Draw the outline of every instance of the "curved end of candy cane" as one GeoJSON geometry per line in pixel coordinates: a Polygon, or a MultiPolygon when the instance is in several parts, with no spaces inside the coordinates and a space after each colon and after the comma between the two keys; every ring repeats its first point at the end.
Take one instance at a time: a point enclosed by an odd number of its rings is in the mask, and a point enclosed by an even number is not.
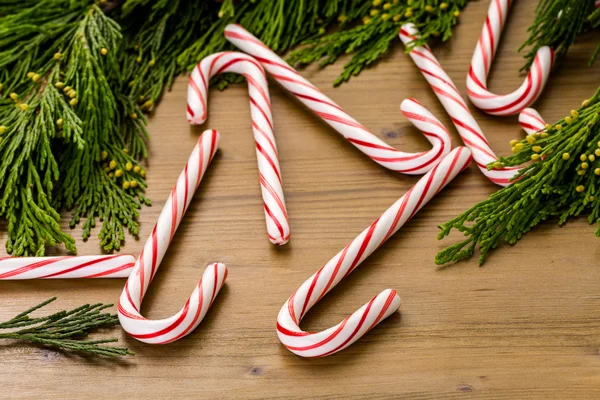
{"type": "Polygon", "coordinates": [[[303,332],[292,318],[290,312],[290,301],[293,301],[293,297],[286,302],[280,311],[277,321],[277,332],[279,339],[288,350],[302,357],[324,357],[343,350],[352,344],[381,322],[399,309],[401,301],[395,290],[386,289],[341,322],[335,326],[320,332],[303,332]]]}
{"type": "Polygon", "coordinates": [[[519,123],[524,131],[528,134],[532,134],[545,129],[546,122],[536,110],[532,108],[525,108],[519,115],[519,123]]]}
{"type": "Polygon", "coordinates": [[[207,267],[201,279],[182,309],[176,314],[168,318],[159,320],[150,320],[142,317],[133,301],[126,285],[119,301],[118,310],[118,317],[121,325],[128,334],[139,341],[151,344],[165,344],[173,342],[191,333],[202,321],[223,285],[228,275],[227,267],[221,263],[214,263],[207,267]]]}
{"type": "Polygon", "coordinates": [[[446,155],[450,153],[452,146],[452,140],[450,134],[442,123],[425,107],[415,99],[409,98],[402,101],[400,105],[400,109],[404,116],[433,144],[433,149],[428,152],[431,154],[431,159],[421,165],[422,167],[411,172],[415,174],[423,174],[427,172],[441,161],[446,155]]]}

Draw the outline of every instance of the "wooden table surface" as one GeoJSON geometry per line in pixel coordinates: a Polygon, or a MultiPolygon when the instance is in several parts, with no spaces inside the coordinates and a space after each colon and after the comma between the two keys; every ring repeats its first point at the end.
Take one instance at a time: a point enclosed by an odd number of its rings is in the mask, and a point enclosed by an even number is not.
{"type": "MultiPolygon", "coordinates": [[[[181,78],[165,97],[148,127],[152,136],[147,193],[155,205],[142,211],[140,241],[129,236],[123,251],[138,254],[201,130],[210,127],[222,133],[221,148],[193,200],[144,303],[143,314],[153,319],[172,315],[183,305],[207,264],[216,260],[226,263],[230,271],[227,283],[201,326],[186,338],[165,346],[152,346],[135,341],[117,329],[110,332],[137,355],[118,362],[97,360],[24,345],[0,343],[0,398],[21,398],[269,398],[392,398],[415,399],[465,398],[506,399],[539,398],[599,398],[600,392],[600,241],[585,220],[576,220],[559,229],[553,221],[539,225],[514,247],[501,246],[481,269],[473,259],[441,270],[432,263],[436,252],[456,241],[456,235],[439,243],[437,226],[498,189],[471,166],[308,314],[302,327],[314,330],[332,326],[385,288],[396,288],[402,299],[401,309],[345,351],[323,359],[303,359],[285,350],[276,337],[276,313],[291,293],[410,188],[419,178],[394,174],[375,164],[276,85],[270,89],[292,234],[291,243],[279,249],[270,244],[266,237],[245,86],[210,93],[210,119],[203,127],[189,127],[185,117],[186,79],[181,78]]],[[[302,73],[386,143],[407,151],[425,150],[429,144],[398,111],[403,98],[416,97],[450,128],[449,118],[398,40],[384,60],[337,90],[330,86],[342,64],[321,71],[311,68],[302,73]]],[[[85,302],[117,302],[124,280],[0,282],[0,319],[4,320],[53,295],[60,297],[51,310],[78,306],[85,302]]],[[[600,65],[585,66],[599,35],[587,35],[574,47],[536,106],[548,120],[556,120],[590,96],[597,87],[600,65]]],[[[491,78],[491,91],[513,91],[524,78],[517,73],[524,60],[515,50],[525,37],[536,1],[528,0],[514,4],[491,78]]],[[[470,2],[451,41],[433,50],[464,95],[466,74],[489,2],[470,2]]],[[[493,148],[500,154],[509,154],[508,141],[523,135],[515,117],[497,118],[474,111],[493,148]]],[[[80,255],[99,252],[97,239],[83,244],[76,228],[80,255]]],[[[452,127],[454,143],[462,143],[452,127]]]]}

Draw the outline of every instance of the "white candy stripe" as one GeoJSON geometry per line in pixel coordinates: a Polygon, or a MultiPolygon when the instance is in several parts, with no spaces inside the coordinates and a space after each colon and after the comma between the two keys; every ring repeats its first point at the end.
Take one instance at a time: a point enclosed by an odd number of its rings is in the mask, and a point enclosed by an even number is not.
{"type": "Polygon", "coordinates": [[[95,278],[123,278],[128,277],[136,260],[132,255],[120,255],[69,256],[57,257],[12,257],[0,258],[0,280],[52,279],[95,278]]]}
{"type": "Polygon", "coordinates": [[[197,144],[194,148],[184,169],[180,175],[174,188],[163,208],[156,224],[139,257],[120,297],[118,311],[119,319],[123,329],[133,337],[143,342],[155,344],[169,343],[184,337],[200,324],[227,277],[227,267],[219,262],[208,266],[196,287],[182,309],[171,317],[159,320],[149,320],[141,316],[140,309],[143,298],[158,269],[176,230],[205,172],[217,149],[220,138],[216,131],[208,130],[201,135],[197,144]]]}
{"type": "Polygon", "coordinates": [[[532,134],[545,129],[545,122],[541,116],[535,109],[531,108],[525,108],[519,115],[519,122],[524,131],[528,134],[532,134]]]}
{"type": "Polygon", "coordinates": [[[279,338],[286,348],[298,355],[305,357],[322,357],[340,351],[349,346],[371,329],[398,309],[400,305],[400,299],[394,290],[388,289],[382,292],[354,313],[335,326],[320,332],[305,332],[298,326],[306,312],[391,236],[396,232],[448,183],[460,172],[468,166],[471,160],[471,153],[466,147],[458,147],[445,157],[430,171],[424,176],[402,197],[380,216],[370,227],[366,229],[324,266],[301,285],[299,289],[290,297],[280,310],[277,321],[277,329],[279,338]]]}
{"type": "Polygon", "coordinates": [[[189,79],[187,117],[189,122],[196,125],[204,123],[207,117],[208,87],[211,78],[222,73],[233,72],[244,76],[248,83],[252,124],[259,170],[260,180],[268,235],[271,242],[278,245],[284,245],[290,238],[290,228],[282,186],[282,181],[277,150],[273,129],[273,121],[268,86],[263,68],[256,60],[245,54],[237,52],[222,52],[205,57],[193,70],[189,79]]]}
{"type": "MultiPolygon", "coordinates": [[[[518,167],[503,168],[499,170],[487,170],[487,164],[496,161],[498,158],[491,148],[484,134],[474,118],[458,90],[439,62],[432,53],[428,46],[415,46],[409,54],[423,75],[450,116],[465,145],[472,151],[473,157],[483,174],[496,184],[503,186],[510,184],[511,179],[518,171],[518,167]]],[[[400,31],[400,38],[406,45],[418,37],[418,31],[413,24],[405,24],[400,31]]]]}
{"type": "Polygon", "coordinates": [[[432,169],[451,149],[451,141],[449,136],[425,135],[434,147],[428,151],[417,153],[409,153],[398,151],[379,139],[344,111],[339,106],[303,77],[270,49],[242,27],[238,25],[228,25],[224,32],[227,39],[237,47],[255,58],[274,79],[305,105],[362,152],[379,164],[388,169],[405,174],[417,175],[422,174],[432,169]]]}
{"type": "Polygon", "coordinates": [[[487,16],[473,55],[467,81],[467,93],[472,103],[481,110],[492,115],[512,115],[517,114],[530,105],[539,97],[547,82],[554,60],[554,53],[552,49],[546,46],[539,48],[525,80],[519,88],[513,92],[505,95],[498,95],[491,92],[487,89],[487,79],[498,46],[511,4],[511,0],[491,0],[487,16]]]}

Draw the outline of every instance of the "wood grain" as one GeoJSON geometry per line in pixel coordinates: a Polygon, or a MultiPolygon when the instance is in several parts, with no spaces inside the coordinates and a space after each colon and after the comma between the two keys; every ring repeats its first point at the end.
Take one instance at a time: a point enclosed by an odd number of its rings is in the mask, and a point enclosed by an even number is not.
{"type": "MultiPolygon", "coordinates": [[[[166,346],[147,346],[114,331],[137,355],[121,362],[100,361],[21,345],[0,344],[0,398],[105,398],[355,398],[451,399],[600,398],[600,270],[596,264],[600,256],[600,242],[584,219],[559,228],[552,221],[538,227],[514,247],[503,246],[480,269],[474,260],[443,269],[435,268],[433,256],[457,237],[436,241],[436,226],[497,190],[472,166],[318,305],[305,320],[303,327],[317,329],[333,325],[384,288],[396,288],[402,299],[401,310],[344,352],[324,359],[304,360],[283,349],[275,334],[275,320],[279,308],[296,287],[366,227],[418,179],[388,172],[369,160],[279,88],[272,85],[275,124],[292,232],[291,243],[275,249],[266,238],[246,91],[243,86],[210,94],[210,117],[205,127],[189,127],[185,118],[186,79],[179,79],[157,110],[149,128],[152,136],[148,195],[155,204],[141,213],[141,239],[147,236],[200,132],[210,126],[223,134],[221,148],[178,231],[143,307],[146,317],[168,317],[181,307],[208,262],[221,261],[230,267],[228,282],[201,326],[187,338],[166,346]]],[[[336,90],[330,86],[342,63],[324,70],[308,69],[303,74],[381,138],[397,148],[409,151],[427,148],[427,143],[399,112],[399,104],[405,97],[415,97],[450,127],[450,120],[398,41],[382,62],[336,90]]],[[[73,307],[85,302],[117,302],[123,280],[64,281],[0,282],[0,319],[5,319],[53,294],[60,297],[52,309],[73,307]]],[[[585,66],[599,35],[583,36],[552,80],[537,107],[546,118],[554,121],[579,104],[597,88],[600,65],[585,66]]],[[[523,78],[517,73],[524,60],[515,50],[525,37],[536,2],[527,0],[514,4],[491,78],[491,89],[502,93],[515,89],[523,78]]],[[[473,1],[466,9],[452,41],[433,50],[463,93],[470,60],[489,2],[473,1]]],[[[509,152],[508,141],[522,135],[515,118],[496,118],[474,111],[492,145],[501,155],[509,152]]],[[[97,239],[78,243],[81,255],[99,252],[97,239]]],[[[138,254],[144,242],[128,237],[124,251],[138,254]]],[[[453,128],[455,143],[461,143],[453,128]]]]}

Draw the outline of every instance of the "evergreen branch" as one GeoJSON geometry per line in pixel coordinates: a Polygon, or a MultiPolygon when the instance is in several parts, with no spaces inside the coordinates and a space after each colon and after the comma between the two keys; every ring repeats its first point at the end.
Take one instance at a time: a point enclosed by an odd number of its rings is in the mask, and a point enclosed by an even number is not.
{"type": "Polygon", "coordinates": [[[516,140],[511,141],[513,155],[490,164],[487,169],[509,166],[526,165],[514,179],[514,183],[497,191],[486,200],[475,205],[455,218],[440,226],[439,240],[446,236],[454,229],[464,233],[467,239],[443,250],[435,258],[437,265],[472,257],[476,248],[480,249],[479,264],[483,263],[490,252],[503,242],[513,244],[540,222],[552,217],[558,218],[558,224],[563,224],[570,218],[587,212],[590,225],[595,222],[599,224],[595,236],[600,236],[600,133],[600,89],[589,99],[584,101],[580,110],[572,110],[570,114],[553,125],[547,125],[545,129],[520,141],[516,140]]]}
{"type": "MultiPolygon", "coordinates": [[[[579,35],[591,28],[595,24],[589,24],[590,20],[595,20],[599,14],[595,10],[595,0],[539,0],[534,21],[528,30],[531,34],[518,51],[529,47],[526,57],[527,63],[521,70],[527,70],[532,64],[538,49],[544,46],[550,46],[555,50],[557,59],[562,59],[579,35]]],[[[591,62],[597,57],[594,53],[591,62]]]]}
{"type": "Polygon", "coordinates": [[[6,333],[0,332],[0,339],[10,339],[30,342],[43,346],[95,355],[110,357],[135,355],[126,348],[109,346],[103,344],[117,342],[117,339],[88,340],[77,339],[88,336],[91,331],[101,328],[113,327],[119,324],[117,315],[101,312],[106,309],[112,307],[112,304],[104,305],[105,304],[84,305],[69,311],[60,311],[43,317],[31,318],[30,314],[37,310],[42,308],[56,300],[56,296],[33,307],[5,322],[0,322],[0,330],[13,330],[6,333]]]}

